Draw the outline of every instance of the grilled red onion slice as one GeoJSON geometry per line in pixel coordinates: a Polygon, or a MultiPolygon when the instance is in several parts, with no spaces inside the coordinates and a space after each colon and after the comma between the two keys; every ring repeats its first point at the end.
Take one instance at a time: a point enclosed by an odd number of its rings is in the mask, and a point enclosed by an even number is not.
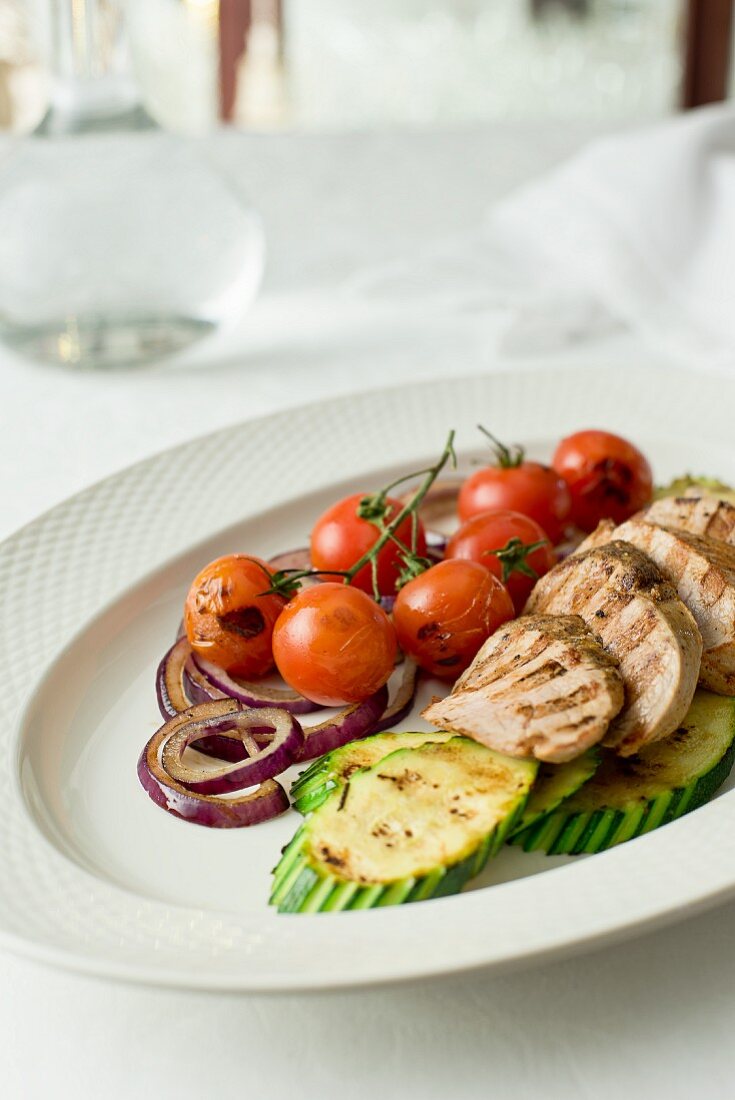
{"type": "MultiPolygon", "coordinates": [[[[208,682],[222,695],[236,699],[250,707],[277,707],[293,714],[304,714],[323,709],[322,706],[289,689],[271,687],[261,683],[236,680],[219,668],[196,653],[192,653],[193,664],[208,682]]],[[[194,693],[199,695],[201,684],[196,678],[189,678],[194,693]]]]}
{"type": "MultiPolygon", "coordinates": [[[[191,679],[194,674],[190,647],[186,637],[181,637],[164,656],[158,667],[156,677],[156,691],[160,713],[164,719],[172,718],[196,704],[212,702],[217,699],[227,699],[232,705],[231,710],[240,709],[240,703],[230,699],[211,685],[201,675],[200,680],[208,686],[206,691],[191,679]]],[[[242,741],[213,734],[202,739],[197,745],[198,751],[217,758],[233,762],[242,760],[248,755],[242,741]]]]}
{"type": "Polygon", "coordinates": [[[184,666],[191,651],[188,641],[185,637],[180,637],[166,653],[159,664],[156,675],[156,692],[160,712],[164,718],[171,718],[190,707],[192,703],[185,690],[183,676],[184,666]]]}
{"type": "MultiPolygon", "coordinates": [[[[190,650],[183,671],[183,680],[184,694],[190,701],[190,706],[228,698],[223,692],[218,691],[197,668],[190,650]]],[[[233,762],[244,760],[248,755],[242,741],[213,734],[199,740],[196,747],[198,752],[226,761],[233,762]]]]}
{"type": "Polygon", "coordinates": [[[223,794],[261,783],[279,774],[295,762],[304,743],[304,735],[296,719],[281,709],[242,709],[215,719],[205,716],[193,718],[171,732],[163,734],[160,744],[159,760],[166,775],[189,790],[201,794],[223,794]],[[205,769],[185,763],[183,757],[186,748],[213,732],[238,735],[248,754],[245,759],[235,763],[221,764],[217,769],[205,769]]]}
{"type": "Polygon", "coordinates": [[[272,572],[284,570],[306,570],[311,569],[310,550],[305,547],[279,553],[268,560],[268,565],[272,572]]]}
{"type": "MultiPolygon", "coordinates": [[[[233,700],[221,700],[185,711],[173,718],[156,732],[145,747],[139,759],[137,771],[142,786],[155,803],[174,815],[197,824],[218,828],[230,828],[254,825],[279,815],[289,807],[289,800],[283,788],[270,778],[255,790],[235,798],[226,799],[189,790],[166,773],[161,762],[162,747],[165,741],[186,725],[203,718],[210,724],[236,714],[240,708],[233,700]]],[[[219,736],[240,739],[240,732],[221,729],[219,736]]]]}
{"type": "Polygon", "coordinates": [[[427,529],[426,534],[427,547],[426,556],[433,562],[441,562],[444,558],[448,542],[448,537],[440,532],[427,529]]]}
{"type": "MultiPolygon", "coordinates": [[[[457,515],[457,506],[460,490],[463,483],[459,478],[438,479],[432,484],[419,506],[419,517],[427,529],[443,528],[448,524],[456,525],[457,515]]],[[[402,504],[408,503],[413,497],[416,489],[410,489],[399,498],[402,504]]]]}
{"type": "Polygon", "coordinates": [[[558,544],[554,547],[554,551],[558,560],[562,560],[574,553],[579,547],[586,535],[576,527],[568,527],[565,532],[565,536],[562,542],[558,544]]]}
{"type": "Polygon", "coordinates": [[[232,698],[216,687],[212,682],[199,668],[191,649],[183,669],[183,679],[185,694],[191,699],[192,703],[204,703],[217,699],[232,698]]]}
{"type": "Polygon", "coordinates": [[[401,679],[387,708],[371,733],[378,733],[389,729],[407,716],[413,707],[418,681],[419,668],[410,658],[405,658],[401,672],[401,679]]]}
{"type": "Polygon", "coordinates": [[[319,724],[303,728],[304,744],[299,758],[300,762],[319,756],[353,740],[366,736],[374,731],[374,727],[385,710],[388,702],[388,690],[385,686],[362,702],[348,705],[337,714],[319,724]]]}

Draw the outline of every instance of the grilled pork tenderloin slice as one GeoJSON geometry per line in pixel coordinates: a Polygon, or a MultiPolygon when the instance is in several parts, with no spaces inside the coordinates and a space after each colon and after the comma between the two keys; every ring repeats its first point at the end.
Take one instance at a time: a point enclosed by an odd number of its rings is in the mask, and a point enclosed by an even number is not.
{"type": "Polygon", "coordinates": [[[655,501],[639,514],[646,522],[683,530],[696,535],[705,536],[735,546],[735,506],[714,496],[701,495],[689,496],[689,490],[686,496],[665,498],[655,501]]]}
{"type": "Polygon", "coordinates": [[[632,755],[645,744],[668,736],[680,725],[691,703],[698,677],[702,647],[702,637],[693,616],[650,558],[631,544],[618,540],[577,553],[559,564],[536,583],[525,608],[527,613],[579,614],[600,637],[606,649],[618,660],[625,688],[625,704],[619,715],[613,720],[604,741],[622,755],[632,755]]]}
{"type": "Polygon", "coordinates": [[[632,518],[616,528],[607,521],[603,522],[581,546],[580,550],[615,539],[629,542],[648,555],[657,565],[666,579],[674,585],[679,595],[694,616],[704,642],[698,681],[703,687],[723,695],[735,695],[735,547],[717,539],[649,522],[650,511],[632,518]]]}
{"type": "Polygon", "coordinates": [[[486,641],[469,667],[460,678],[447,698],[433,702],[422,714],[435,725],[462,733],[497,751],[516,757],[532,757],[557,764],[574,758],[602,739],[612,718],[620,711],[624,700],[623,682],[615,660],[603,649],[602,644],[579,616],[527,615],[506,624],[486,641]]]}

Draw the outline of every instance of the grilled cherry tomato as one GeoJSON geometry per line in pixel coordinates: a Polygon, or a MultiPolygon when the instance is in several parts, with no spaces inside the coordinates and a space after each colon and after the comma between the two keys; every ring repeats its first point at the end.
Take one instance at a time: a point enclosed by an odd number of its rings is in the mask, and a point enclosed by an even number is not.
{"type": "Polygon", "coordinates": [[[387,615],[373,599],[361,590],[345,584],[325,582],[300,591],[285,607],[276,624],[273,636],[273,652],[278,670],[290,686],[313,701],[329,706],[359,701],[371,695],[385,684],[393,671],[397,649],[395,632],[387,615]]]}
{"type": "Polygon", "coordinates": [[[651,500],[653,481],[651,467],[643,454],[631,443],[619,436],[599,430],[587,430],[578,432],[563,439],[556,449],[553,459],[553,468],[567,483],[571,492],[573,521],[585,531],[592,531],[601,519],[609,518],[618,523],[623,522],[651,500]]]}
{"type": "Polygon", "coordinates": [[[502,583],[482,565],[472,561],[455,559],[442,561],[407,583],[399,592],[393,610],[394,624],[400,647],[425,670],[439,677],[454,679],[469,665],[486,639],[502,624],[514,616],[513,601],[502,583]]]}
{"type": "Polygon", "coordinates": [[[550,570],[557,559],[543,529],[529,517],[508,509],[478,514],[463,524],[448,542],[445,558],[471,560],[483,565],[502,581],[511,596],[516,612],[520,612],[536,580],[550,570]]]}
{"type": "Polygon", "coordinates": [[[213,561],[199,573],[192,584],[185,603],[184,622],[186,633],[193,650],[234,676],[252,677],[267,674],[273,667],[272,642],[273,627],[286,602],[282,596],[262,594],[269,588],[271,574],[265,562],[256,558],[235,553],[213,561]]]}
{"type": "MultiPolygon", "coordinates": [[[[358,514],[358,508],[367,495],[358,493],[336,503],[324,512],[314,525],[311,535],[311,560],[315,569],[346,571],[373,546],[380,534],[374,523],[358,514]]],[[[397,580],[403,568],[400,548],[391,540],[377,554],[377,583],[381,595],[394,595],[397,580]]],[[[350,584],[368,593],[372,592],[372,573],[369,563],[357,573],[350,584]]],[[[408,516],[399,526],[395,533],[398,540],[408,547],[411,543],[412,521],[408,516]]],[[[402,506],[400,501],[387,497],[386,523],[397,515],[402,506]]],[[[426,546],[423,524],[418,524],[417,554],[425,556],[426,546]]]]}
{"type": "Polygon", "coordinates": [[[459,519],[463,522],[480,513],[507,509],[527,515],[539,524],[554,545],[561,541],[571,508],[570,492],[564,479],[554,470],[537,462],[524,459],[524,450],[519,447],[508,448],[490,436],[494,446],[496,464],[479,469],[467,478],[460,491],[458,506],[459,519]]]}

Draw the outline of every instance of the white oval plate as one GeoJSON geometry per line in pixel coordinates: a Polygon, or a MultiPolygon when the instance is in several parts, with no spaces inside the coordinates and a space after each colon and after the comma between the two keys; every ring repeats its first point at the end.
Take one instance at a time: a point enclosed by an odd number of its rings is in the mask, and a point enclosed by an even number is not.
{"type": "Polygon", "coordinates": [[[727,788],[711,804],[660,830],[595,858],[553,859],[509,849],[495,859],[475,888],[458,897],[374,912],[282,917],[266,907],[270,867],[298,822],[295,813],[252,830],[208,831],[170,817],[151,804],[137,783],[135,765],[140,748],[159,722],[152,683],[155,665],[175,629],[187,583],[200,564],[221,553],[243,548],[264,555],[303,542],[315,514],[340,492],[379,485],[389,473],[417,468],[439,452],[449,427],[457,428],[460,452],[482,451],[475,424],[480,419],[507,440],[526,442],[534,454],[547,457],[555,439],[573,429],[598,424],[630,435],[652,456],[659,479],[690,469],[735,481],[730,417],[735,405],[734,383],[683,372],[629,369],[500,374],[346,398],[244,424],[161,454],[75,496],[0,546],[0,667],[3,671],[0,778],[4,828],[0,850],[0,934],[4,945],[44,960],[99,975],[185,987],[250,991],[310,990],[411,979],[481,967],[502,967],[606,942],[684,915],[735,893],[735,797],[727,788]]]}

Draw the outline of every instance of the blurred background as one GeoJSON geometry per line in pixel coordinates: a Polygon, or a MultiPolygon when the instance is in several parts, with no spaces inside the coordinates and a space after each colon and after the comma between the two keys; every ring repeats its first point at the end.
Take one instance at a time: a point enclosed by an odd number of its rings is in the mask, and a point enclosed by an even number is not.
{"type": "MultiPolygon", "coordinates": [[[[729,65],[732,35],[732,0],[127,0],[126,9],[133,65],[147,111],[165,127],[187,133],[207,132],[223,120],[237,127],[260,130],[297,129],[307,131],[404,126],[426,127],[498,120],[594,120],[616,122],[651,118],[734,94],[729,65]]],[[[53,48],[50,13],[53,0],[0,0],[0,131],[28,132],[42,119],[47,109],[53,48]]],[[[121,0],[101,1],[113,24],[121,0]]],[[[69,0],[81,21],[86,7],[80,0],[69,0]]]]}

